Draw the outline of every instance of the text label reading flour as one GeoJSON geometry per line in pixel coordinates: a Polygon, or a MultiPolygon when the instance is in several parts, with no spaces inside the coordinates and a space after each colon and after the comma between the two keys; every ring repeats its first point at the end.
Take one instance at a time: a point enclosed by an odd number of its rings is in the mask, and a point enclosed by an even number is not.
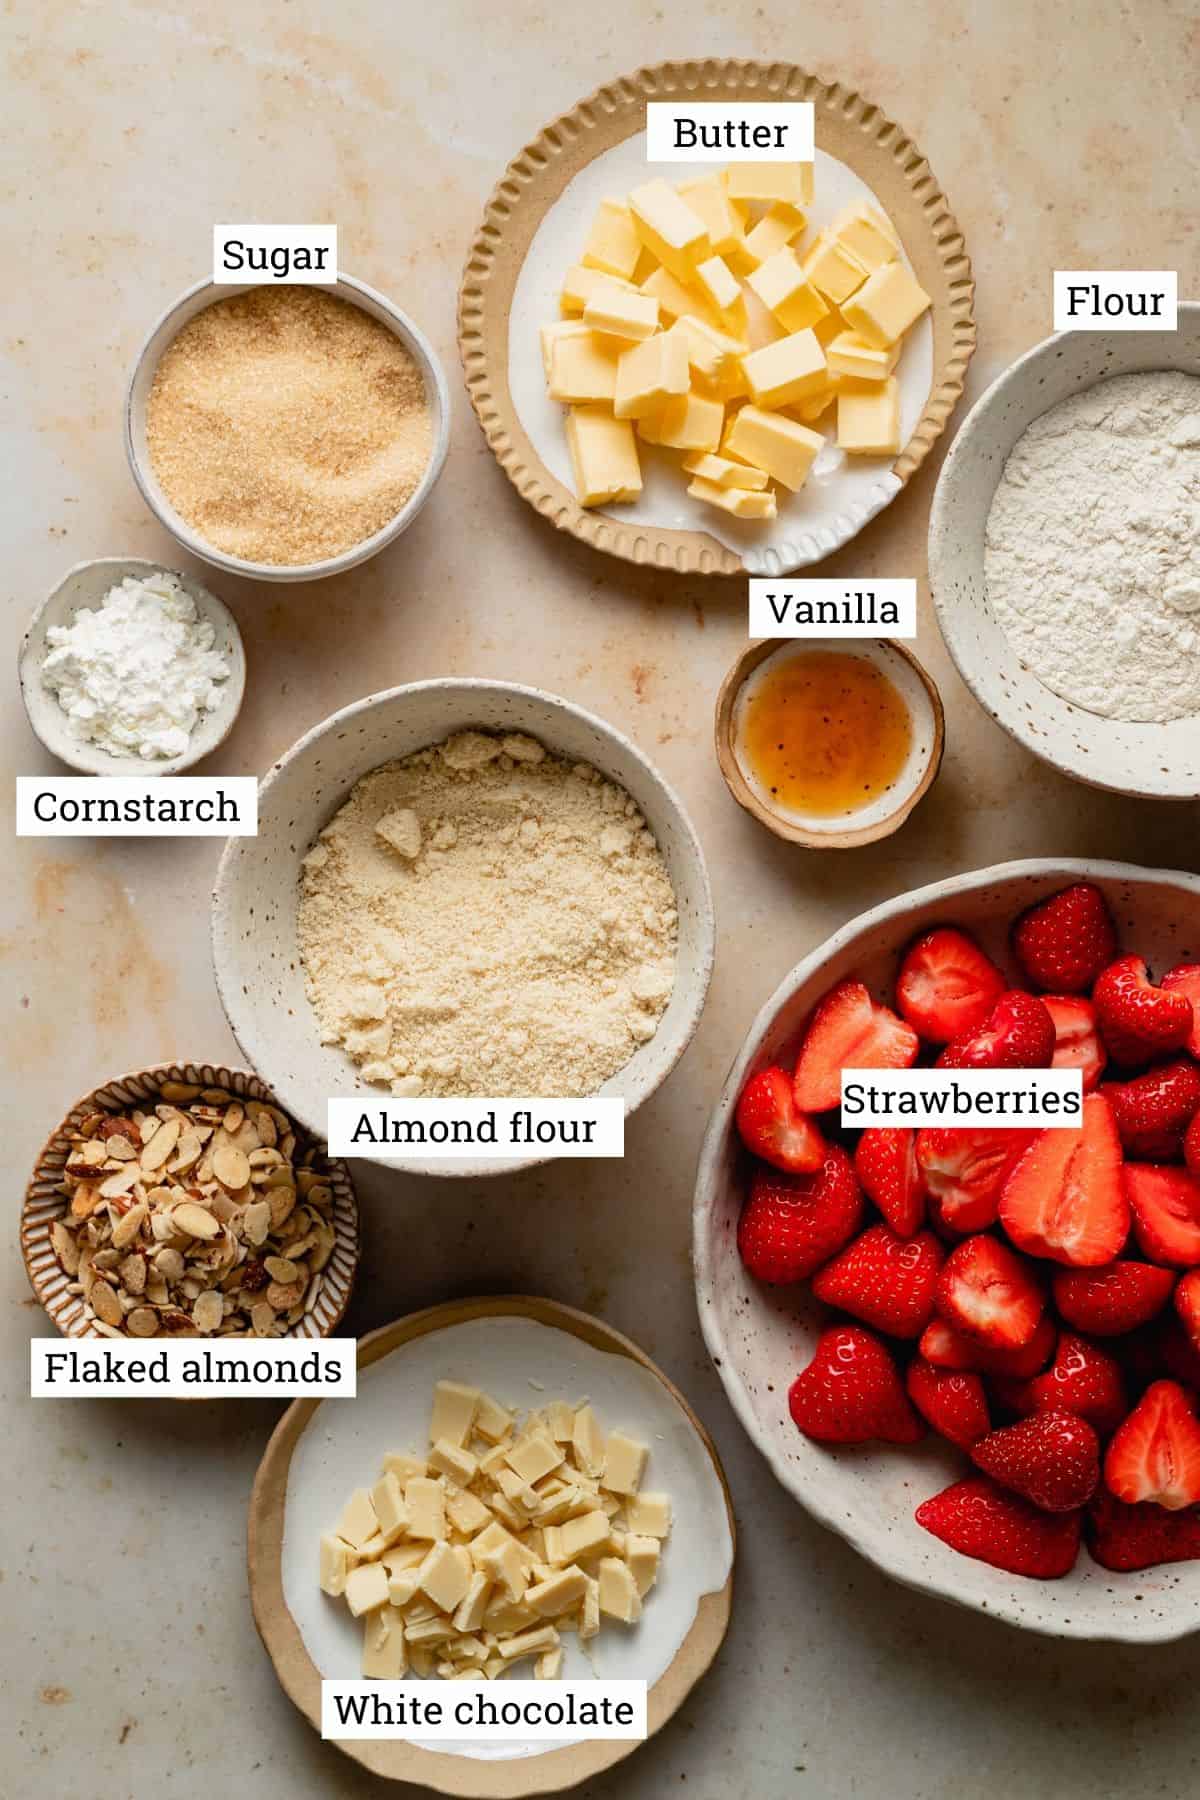
{"type": "Polygon", "coordinates": [[[213,227],[213,282],[217,285],[241,285],[249,282],[300,285],[332,285],[338,281],[337,225],[309,224],[218,224],[213,227]]]}
{"type": "Polygon", "coordinates": [[[749,633],[750,637],[821,638],[874,638],[884,636],[901,639],[916,638],[916,579],[815,579],[750,579],[749,584],[749,633]]]}
{"type": "Polygon", "coordinates": [[[356,1397],[357,1347],[354,1338],[219,1338],[208,1342],[194,1337],[169,1340],[105,1339],[69,1340],[57,1336],[31,1339],[31,1398],[126,1397],[181,1398],[356,1397]]]}
{"type": "Polygon", "coordinates": [[[766,162],[811,162],[814,156],[814,126],[812,102],[723,103],[719,102],[649,102],[646,109],[648,162],[724,160],[766,162]]]}
{"type": "Polygon", "coordinates": [[[1053,327],[1055,331],[1089,330],[1172,331],[1177,330],[1177,275],[1175,271],[1055,271],[1053,275],[1053,327]]]}
{"type": "Polygon", "coordinates": [[[843,1069],[841,1073],[841,1123],[844,1128],[903,1126],[915,1128],[935,1126],[1029,1129],[1078,1128],[1082,1112],[1082,1073],[1081,1069],[993,1070],[909,1069],[877,1070],[843,1069]]]}
{"type": "Polygon", "coordinates": [[[50,777],[16,777],[16,832],[18,836],[160,837],[257,835],[258,786],[255,777],[130,776],[50,777]]]}
{"type": "Polygon", "coordinates": [[[480,1156],[515,1161],[543,1151],[559,1157],[624,1157],[624,1101],[620,1097],[575,1099],[458,1099],[420,1097],[379,1099],[339,1098],[328,1100],[328,1148],[334,1156],[374,1155],[442,1160],[469,1159],[480,1156]]]}

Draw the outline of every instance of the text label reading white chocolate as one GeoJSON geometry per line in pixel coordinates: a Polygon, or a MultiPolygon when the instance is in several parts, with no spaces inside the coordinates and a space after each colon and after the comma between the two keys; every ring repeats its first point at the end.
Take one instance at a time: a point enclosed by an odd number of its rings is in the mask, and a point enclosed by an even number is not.
{"type": "Polygon", "coordinates": [[[884,636],[909,640],[916,637],[916,581],[910,578],[845,580],[817,579],[792,580],[785,586],[772,579],[749,580],[749,636],[754,637],[869,639],[884,636]]]}
{"type": "Polygon", "coordinates": [[[1091,330],[1172,331],[1177,329],[1177,275],[1175,271],[1079,270],[1053,272],[1053,326],[1055,331],[1091,330]]]}
{"type": "Polygon", "coordinates": [[[813,105],[809,102],[726,103],[722,102],[651,102],[647,104],[647,158],[649,162],[705,160],[717,155],[734,160],[775,161],[811,161],[814,153],[813,105]]]}
{"type": "Polygon", "coordinates": [[[240,285],[250,281],[296,285],[333,285],[338,281],[337,225],[311,224],[218,224],[213,227],[213,282],[217,285],[240,285]]]}
{"type": "Polygon", "coordinates": [[[575,1731],[591,1739],[643,1740],[647,1735],[645,1680],[507,1681],[501,1696],[474,1685],[461,1699],[448,1700],[443,1690],[434,1697],[423,1681],[368,1682],[326,1680],[322,1682],[321,1736],[326,1739],[403,1738],[418,1730],[423,1738],[554,1739],[575,1731]]]}

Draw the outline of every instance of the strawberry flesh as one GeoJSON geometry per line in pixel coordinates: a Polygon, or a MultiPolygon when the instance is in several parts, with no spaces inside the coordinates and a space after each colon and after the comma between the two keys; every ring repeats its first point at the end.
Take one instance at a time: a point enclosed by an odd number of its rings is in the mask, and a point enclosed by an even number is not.
{"type": "Polygon", "coordinates": [[[1124,1246],[1130,1230],[1130,1208],[1121,1179],[1122,1149],[1109,1103],[1101,1094],[1086,1096],[1078,1129],[1052,1129],[1039,1133],[1008,1175],[1000,1202],[999,1221],[1016,1246],[1029,1254],[1079,1266],[1100,1266],[1113,1260],[1124,1246]]]}
{"type": "Polygon", "coordinates": [[[1050,1066],[1055,1046],[1055,1029],[1051,1016],[1041,1000],[1020,990],[1013,990],[1000,995],[982,1027],[951,1042],[937,1060],[937,1067],[972,1069],[1037,1068],[1050,1066]]]}
{"type": "Polygon", "coordinates": [[[1107,1063],[1107,1054],[1100,1039],[1095,1009],[1089,1000],[1077,995],[1043,995],[1042,1002],[1050,1015],[1055,1031],[1055,1045],[1050,1066],[1054,1068],[1082,1069],[1084,1092],[1094,1088],[1107,1063]]]}
{"type": "Polygon", "coordinates": [[[1200,1269],[1194,1269],[1180,1279],[1174,1295],[1175,1310],[1191,1343],[1200,1351],[1200,1269]]]}
{"type": "Polygon", "coordinates": [[[1089,1507],[1085,1522],[1089,1550],[1094,1560],[1106,1569],[1129,1573],[1161,1564],[1200,1559],[1200,1509],[1187,1508],[1171,1512],[1151,1502],[1128,1506],[1101,1487],[1089,1507]]]}
{"type": "Polygon", "coordinates": [[[813,1174],[793,1175],[765,1168],[756,1169],[739,1221],[737,1246],[745,1267],[756,1279],[772,1285],[787,1285],[807,1278],[849,1241],[861,1224],[865,1205],[848,1154],[837,1145],[827,1145],[823,1167],[813,1174]]]}
{"type": "Polygon", "coordinates": [[[910,1362],[906,1374],[906,1388],[911,1401],[933,1429],[950,1442],[967,1449],[990,1431],[990,1417],[984,1384],[979,1374],[938,1368],[919,1355],[910,1362]]]}
{"type": "Polygon", "coordinates": [[[920,936],[906,953],[897,976],[896,997],[899,1012],[928,1044],[946,1044],[983,1026],[1005,986],[1004,977],[971,937],[959,930],[941,926],[920,936]]]}
{"type": "Polygon", "coordinates": [[[821,1333],[811,1362],[792,1383],[788,1397],[790,1414],[799,1431],[819,1442],[858,1443],[875,1439],[904,1444],[916,1442],[924,1435],[924,1427],[907,1398],[892,1357],[880,1340],[857,1325],[835,1325],[821,1333]]]}
{"type": "Polygon", "coordinates": [[[1088,1421],[1067,1411],[1043,1410],[1015,1424],[990,1433],[971,1448],[972,1461],[985,1473],[1047,1512],[1068,1512],[1085,1505],[1095,1491],[1100,1476],[1099,1439],[1088,1421]]]}
{"type": "Polygon", "coordinates": [[[926,1208],[926,1188],[916,1155],[916,1133],[910,1128],[883,1128],[864,1129],[856,1148],[854,1158],[855,1169],[862,1187],[895,1232],[902,1237],[912,1237],[924,1223],[926,1208]]]}
{"type": "Polygon", "coordinates": [[[1075,1564],[1080,1542],[1082,1513],[1048,1514],[982,1475],[959,1481],[917,1507],[915,1518],[923,1528],[958,1552],[1013,1574],[1039,1579],[1054,1579],[1066,1575],[1075,1564]]]}
{"type": "Polygon", "coordinates": [[[1132,1214],[1134,1236],[1146,1257],[1172,1266],[1189,1267],[1200,1264],[1200,1182],[1186,1170],[1149,1164],[1127,1163],[1124,1169],[1124,1185],[1132,1214]]]}
{"type": "Polygon", "coordinates": [[[1062,1318],[1079,1331],[1102,1337],[1116,1336],[1136,1329],[1157,1315],[1169,1301],[1176,1278],[1171,1270],[1135,1260],[1120,1260],[1096,1269],[1064,1270],[1053,1276],[1054,1302],[1062,1318]]]}
{"type": "Polygon", "coordinates": [[[1092,994],[1101,1034],[1113,1061],[1132,1066],[1185,1047],[1194,1028],[1192,1002],[1179,986],[1171,992],[1150,983],[1145,960],[1129,954],[1110,964],[1098,977],[1092,994]]]}
{"type": "Polygon", "coordinates": [[[1200,1071],[1189,1059],[1178,1059],[1147,1071],[1123,1083],[1106,1083],[1101,1090],[1109,1100],[1123,1148],[1131,1158],[1153,1161],[1170,1161],[1180,1157],[1185,1129],[1200,1110],[1200,1071]]]}
{"type": "Polygon", "coordinates": [[[1160,985],[1164,991],[1182,993],[1191,1001],[1193,1008],[1193,1027],[1186,1046],[1192,1056],[1200,1059],[1200,964],[1180,964],[1163,976],[1160,985]]]}
{"type": "Polygon", "coordinates": [[[883,1223],[870,1227],[821,1270],[813,1280],[812,1291],[819,1300],[847,1312],[877,1330],[898,1338],[918,1338],[932,1316],[937,1279],[945,1252],[934,1234],[924,1230],[911,1238],[901,1238],[883,1223]]]}
{"type": "Polygon", "coordinates": [[[804,1039],[795,1072],[794,1089],[796,1104],[803,1113],[822,1113],[840,1105],[840,1078],[843,1068],[883,1069],[911,1067],[920,1049],[916,1032],[887,1007],[875,1004],[863,983],[848,979],[835,986],[819,1003],[804,1039]]]}
{"type": "Polygon", "coordinates": [[[984,1230],[997,1220],[1001,1190],[1008,1173],[1034,1136],[1033,1132],[982,1127],[941,1128],[928,1126],[917,1133],[916,1157],[929,1193],[936,1200],[939,1219],[948,1229],[964,1234],[984,1230]]]}
{"type": "Polygon", "coordinates": [[[1099,973],[1117,954],[1117,936],[1103,893],[1092,883],[1076,883],[1028,909],[1016,920],[1012,934],[1013,950],[1032,985],[1050,992],[1077,993],[1089,989],[1099,973]]]}
{"type": "Polygon", "coordinates": [[[984,1234],[966,1239],[949,1254],[937,1278],[936,1307],[942,1317],[969,1335],[996,1348],[1014,1350],[1030,1343],[1042,1315],[1044,1302],[1042,1291],[1028,1265],[997,1239],[984,1234]]]}
{"type": "Polygon", "coordinates": [[[940,1318],[934,1318],[923,1332],[918,1346],[920,1355],[935,1367],[959,1371],[973,1371],[997,1377],[1024,1380],[1037,1374],[1049,1361],[1055,1350],[1057,1334],[1051,1319],[1044,1314],[1028,1343],[1017,1349],[1001,1349],[987,1345],[940,1318]]]}
{"type": "Polygon", "coordinates": [[[1184,1160],[1189,1172],[1200,1181],[1200,1112],[1190,1123],[1184,1135],[1182,1147],[1184,1160]]]}
{"type": "Polygon", "coordinates": [[[1114,1434],[1105,1457],[1104,1479],[1114,1497],[1131,1505],[1150,1501],[1174,1511],[1200,1502],[1200,1429],[1183,1388],[1171,1380],[1153,1382],[1131,1413],[1114,1434]]]}
{"type": "Polygon", "coordinates": [[[735,1122],[742,1141],[752,1153],[776,1167],[790,1172],[803,1173],[820,1169],[826,1149],[820,1131],[796,1106],[791,1079],[781,1067],[772,1066],[752,1076],[741,1092],[736,1111],[735,1122]]]}

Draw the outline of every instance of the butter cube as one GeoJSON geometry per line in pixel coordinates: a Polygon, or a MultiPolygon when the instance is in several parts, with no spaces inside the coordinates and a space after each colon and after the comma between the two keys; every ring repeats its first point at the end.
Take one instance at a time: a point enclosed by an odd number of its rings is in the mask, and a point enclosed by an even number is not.
{"type": "Polygon", "coordinates": [[[409,1515],[409,1535],[418,1539],[441,1540],[446,1536],[444,1492],[437,1481],[427,1477],[414,1477],[405,1486],[405,1500],[409,1515]]]}
{"type": "Polygon", "coordinates": [[[385,1605],[368,1614],[364,1621],[363,1645],[361,1667],[362,1676],[367,1679],[401,1680],[407,1672],[408,1661],[403,1617],[392,1605],[385,1605]]]}
{"type": "Polygon", "coordinates": [[[466,1592],[454,1614],[454,1625],[458,1632],[475,1632],[482,1628],[487,1607],[492,1590],[490,1580],[485,1572],[476,1570],[471,1575],[466,1592]]]}
{"type": "MultiPolygon", "coordinates": [[[[572,407],[568,415],[566,431],[578,498],[583,506],[592,506],[635,498],[642,491],[642,480],[632,425],[625,419],[615,418],[598,406],[572,407]]],[[[625,355],[638,355],[639,347],[625,355]]]]}
{"type": "Polygon", "coordinates": [[[522,1481],[531,1485],[549,1474],[563,1463],[563,1454],[549,1438],[536,1435],[519,1440],[506,1454],[506,1461],[509,1467],[522,1481]]]}
{"type": "Polygon", "coordinates": [[[797,421],[747,405],[734,417],[722,447],[725,453],[760,468],[786,488],[796,491],[803,486],[816,456],[824,445],[824,438],[797,421]]]}
{"type": "Polygon", "coordinates": [[[623,1554],[640,1596],[644,1597],[656,1580],[659,1565],[661,1546],[659,1540],[654,1537],[630,1533],[626,1535],[623,1554]]]}
{"type": "Polygon", "coordinates": [[[706,382],[718,385],[729,372],[737,372],[743,346],[737,339],[712,327],[704,320],[692,315],[684,315],[679,318],[675,327],[684,339],[690,368],[706,382]]]}
{"type": "Polygon", "coordinates": [[[472,1574],[471,1557],[464,1551],[460,1552],[443,1542],[433,1544],[419,1570],[418,1586],[442,1612],[454,1612],[466,1595],[472,1574]]]}
{"type": "Polygon", "coordinates": [[[777,515],[775,496],[770,491],[756,491],[730,486],[720,486],[697,476],[689,483],[687,493],[693,497],[739,518],[761,520],[773,520],[777,515]]]}
{"type": "Polygon", "coordinates": [[[699,452],[683,458],[683,468],[690,473],[718,487],[740,487],[746,489],[766,489],[768,477],[765,471],[715,454],[699,452]]]}
{"type": "Polygon", "coordinates": [[[710,306],[723,317],[732,317],[735,321],[742,304],[742,294],[739,282],[724,260],[719,256],[713,256],[696,265],[695,273],[696,285],[710,306]]]}
{"type": "Polygon", "coordinates": [[[643,283],[640,292],[657,300],[661,317],[669,323],[685,316],[698,317],[714,329],[720,329],[721,321],[711,310],[705,298],[695,286],[678,279],[669,271],[661,267],[653,270],[643,283]]]}
{"type": "Polygon", "coordinates": [[[811,327],[829,311],[824,300],[808,279],[800,263],[790,248],[783,247],[748,276],[748,285],[789,334],[811,327]]]}
{"type": "Polygon", "coordinates": [[[769,208],[759,221],[746,232],[741,252],[752,267],[758,267],[783,248],[793,243],[803,232],[806,222],[805,214],[796,207],[786,203],[777,203],[769,208]]]}
{"type": "Polygon", "coordinates": [[[349,1555],[347,1545],[341,1538],[329,1533],[323,1533],[320,1538],[319,1579],[321,1591],[333,1597],[339,1597],[344,1594],[349,1568],[349,1555]]]}
{"type": "Polygon", "coordinates": [[[683,336],[670,331],[657,334],[644,342],[622,352],[618,358],[613,409],[617,420],[643,417],[655,411],[669,398],[686,393],[689,387],[687,349],[683,336]]]}
{"type": "Polygon", "coordinates": [[[597,1572],[600,1611],[625,1623],[635,1623],[641,1616],[641,1599],[628,1564],[619,1559],[605,1557],[599,1563],[597,1572]]]}
{"type": "Polygon", "coordinates": [[[665,180],[657,178],[636,187],[629,196],[629,204],[637,237],[663,266],[684,282],[688,281],[696,264],[707,259],[711,252],[711,244],[703,221],[665,180]]]}
{"type": "Polygon", "coordinates": [[[899,357],[901,347],[898,341],[888,349],[878,348],[851,330],[842,330],[825,349],[830,372],[854,379],[869,381],[883,381],[893,372],[899,357]]]}
{"type": "Polygon", "coordinates": [[[567,315],[580,315],[590,297],[615,285],[620,288],[633,286],[632,282],[625,282],[600,270],[579,265],[575,265],[567,270],[560,293],[560,310],[567,315]]]}
{"type": "Polygon", "coordinates": [[[395,1474],[402,1487],[413,1477],[427,1475],[427,1465],[424,1458],[401,1452],[390,1452],[385,1455],[383,1463],[384,1470],[395,1474]]]}
{"type": "Polygon", "coordinates": [[[852,329],[869,343],[883,349],[890,348],[931,305],[931,300],[905,265],[897,260],[877,269],[842,308],[843,316],[852,329]]]}
{"type": "Polygon", "coordinates": [[[649,337],[659,328],[659,305],[654,296],[611,288],[594,296],[584,305],[583,324],[598,332],[625,342],[637,342],[649,337]]]}
{"type": "Polygon", "coordinates": [[[618,342],[586,329],[582,332],[556,336],[550,348],[551,366],[548,388],[551,398],[564,404],[575,405],[613,401],[621,348],[618,342]]]}
{"type": "Polygon", "coordinates": [[[847,246],[860,261],[873,270],[897,259],[899,252],[899,244],[889,220],[864,201],[858,201],[843,209],[833,220],[830,231],[836,239],[847,246]]]}
{"type": "Polygon", "coordinates": [[[850,454],[879,455],[896,455],[900,448],[899,381],[893,376],[881,383],[846,383],[838,393],[838,447],[850,454]]]}
{"type": "Polygon", "coordinates": [[[473,1428],[477,1434],[491,1444],[497,1444],[508,1435],[512,1427],[512,1415],[488,1394],[481,1393],[476,1412],[473,1428]]]}
{"type": "Polygon", "coordinates": [[[641,242],[636,233],[628,205],[617,199],[606,199],[601,202],[582,256],[583,266],[600,270],[626,280],[632,276],[641,252],[641,242]]]}
{"type": "Polygon", "coordinates": [[[845,377],[827,373],[826,383],[822,389],[784,410],[805,424],[813,424],[832,408],[845,377]]]}
{"type": "Polygon", "coordinates": [[[598,1478],[603,1472],[605,1453],[605,1440],[594,1411],[588,1403],[577,1409],[574,1422],[573,1445],[576,1466],[587,1476],[598,1478]]]}
{"type": "Polygon", "coordinates": [[[429,1467],[437,1473],[445,1476],[460,1487],[467,1487],[478,1473],[478,1459],[467,1450],[442,1438],[434,1444],[429,1455],[429,1467]]]}
{"type": "Polygon", "coordinates": [[[811,329],[805,329],[744,355],[742,368],[755,402],[760,407],[771,408],[784,405],[820,390],[825,385],[826,361],[824,352],[811,329]]]}
{"type": "Polygon", "coordinates": [[[440,1381],[435,1384],[429,1436],[429,1441],[434,1444],[443,1439],[460,1446],[467,1442],[481,1396],[478,1389],[451,1381],[440,1381]]]}
{"type": "Polygon", "coordinates": [[[586,1589],[587,1576],[578,1567],[572,1566],[555,1572],[543,1581],[528,1588],[524,1597],[527,1604],[544,1617],[557,1617],[578,1605],[583,1599],[586,1589]]]}
{"type": "Polygon", "coordinates": [[[724,418],[724,408],[720,401],[691,393],[666,402],[660,411],[639,422],[639,434],[649,441],[666,447],[696,451],[716,450],[720,442],[724,418]]]}
{"type": "Polygon", "coordinates": [[[703,222],[707,231],[712,252],[721,258],[738,252],[745,236],[744,220],[732,204],[727,191],[719,176],[712,176],[681,184],[679,191],[686,204],[703,222]]]}
{"type": "Polygon", "coordinates": [[[560,1679],[563,1665],[563,1651],[560,1646],[546,1650],[538,1656],[535,1665],[535,1679],[552,1681],[560,1679]]]}
{"type": "Polygon", "coordinates": [[[644,1492],[630,1499],[626,1507],[626,1516],[630,1532],[662,1539],[668,1537],[671,1526],[671,1509],[669,1495],[661,1492],[644,1492]]]}
{"type": "Polygon", "coordinates": [[[346,1578],[345,1595],[352,1616],[358,1617],[389,1602],[389,1578],[386,1570],[380,1562],[364,1563],[350,1571],[346,1578]]]}
{"type": "Polygon", "coordinates": [[[722,173],[727,192],[732,200],[749,203],[785,203],[798,209],[812,203],[814,181],[812,163],[752,162],[736,162],[722,173]]]}
{"type": "Polygon", "coordinates": [[[449,1495],[445,1502],[446,1515],[454,1529],[472,1538],[491,1522],[492,1516],[490,1509],[477,1495],[465,1491],[449,1495]]]}
{"type": "Polygon", "coordinates": [[[548,385],[551,383],[554,347],[557,341],[564,337],[577,337],[586,333],[587,328],[580,319],[561,319],[542,326],[539,332],[544,374],[548,385]]]}
{"type": "Polygon", "coordinates": [[[372,1490],[372,1500],[380,1531],[386,1541],[393,1541],[404,1534],[408,1527],[408,1514],[399,1480],[393,1472],[387,1470],[372,1490]]]}
{"type": "Polygon", "coordinates": [[[600,1484],[614,1494],[629,1495],[635,1494],[640,1484],[649,1453],[646,1446],[622,1433],[613,1431],[608,1437],[605,1469],[600,1484]]]}
{"type": "Polygon", "coordinates": [[[833,304],[840,305],[866,281],[869,271],[866,265],[843,243],[832,237],[828,231],[822,231],[804,256],[801,266],[808,280],[833,304]]]}
{"type": "Polygon", "coordinates": [[[378,1529],[378,1522],[370,1492],[364,1488],[359,1488],[352,1493],[344,1508],[336,1528],[336,1534],[359,1552],[378,1529]]]}

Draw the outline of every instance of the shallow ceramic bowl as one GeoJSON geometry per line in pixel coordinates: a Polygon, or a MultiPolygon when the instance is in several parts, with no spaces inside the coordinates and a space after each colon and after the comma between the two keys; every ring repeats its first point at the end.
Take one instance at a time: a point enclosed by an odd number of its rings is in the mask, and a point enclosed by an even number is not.
{"type": "MultiPolygon", "coordinates": [[[[89,1113],[119,1111],[157,1098],[165,1082],[224,1088],[236,1096],[279,1106],[277,1096],[254,1074],[221,1066],[189,1063],[160,1065],[114,1078],[84,1095],[54,1129],[39,1155],[25,1194],[20,1223],[21,1252],[34,1293],[58,1330],[66,1337],[100,1337],[79,1295],[67,1292],[69,1279],[60,1268],[51,1240],[51,1225],[64,1214],[66,1204],[62,1184],[70,1137],[89,1113]]],[[[306,1315],[284,1335],[296,1338],[328,1337],[335,1331],[347,1308],[359,1258],[359,1225],[355,1193],[346,1163],[330,1158],[328,1178],[334,1194],[332,1216],[337,1242],[317,1285],[306,1315]]]]}
{"type": "Polygon", "coordinates": [[[139,558],[103,558],[77,563],[40,604],[22,638],[18,655],[18,670],[22,697],[31,726],[44,747],[68,766],[90,775],[152,775],[180,773],[214,751],[228,736],[239,713],[245,691],[246,657],[239,629],[228,607],[192,576],[180,571],[164,571],[161,564],[139,558]],[[80,609],[97,609],[105,594],[128,577],[141,578],[164,572],[173,573],[196,605],[199,616],[215,627],[214,649],[222,653],[231,668],[218,707],[200,716],[184,753],[174,758],[144,759],[135,755],[116,756],[74,735],[56,696],[41,684],[41,670],[48,652],[47,629],[69,624],[80,609]]]}
{"type": "MultiPolygon", "coordinates": [[[[314,1548],[356,1483],[373,1479],[387,1450],[424,1450],[433,1383],[447,1378],[486,1388],[498,1401],[524,1412],[557,1398],[592,1400],[603,1427],[625,1429],[651,1448],[645,1487],[670,1493],[674,1518],[658,1581],[635,1628],[609,1626],[585,1649],[569,1634],[564,1637],[564,1679],[646,1680],[649,1735],[668,1720],[709,1666],[725,1635],[731,1608],[735,1541],[732,1506],[717,1451],[684,1398],[639,1348],[598,1319],[545,1299],[509,1296],[456,1301],[410,1315],[364,1338],[359,1345],[357,1398],[351,1408],[305,1399],[288,1408],[270,1440],[255,1480],[249,1515],[249,1578],[255,1621],[282,1686],[295,1705],[319,1728],[322,1679],[359,1679],[362,1629],[345,1608],[317,1591],[314,1548]]],[[[638,1749],[638,1741],[569,1738],[557,1741],[335,1740],[337,1747],[378,1775],[450,1794],[500,1800],[560,1790],[592,1777],[638,1749]]],[[[527,1662],[516,1670],[518,1680],[533,1674],[527,1662]]]]}
{"type": "Polygon", "coordinates": [[[1200,376],[1200,302],[1179,305],[1177,332],[1073,332],[1052,336],[1016,361],[978,400],[955,438],[941,470],[932,507],[929,536],[929,570],[933,598],[942,634],[962,677],[985,710],[1027,749],[1065,774],[1107,790],[1153,798],[1193,798],[1200,794],[1200,718],[1194,716],[1162,724],[1107,721],[1056,696],[1022,663],[988,605],[984,575],[984,536],[989,509],[1007,458],[1026,427],[1054,405],[1106,378],[1134,372],[1173,369],[1200,376]]]}
{"type": "MultiPolygon", "coordinates": [[[[679,924],[675,985],[656,1032],[599,1091],[623,1097],[629,1114],[655,1091],[682,1055],[700,1017],[712,972],[715,928],[709,882],[699,841],[678,797],[632,742],[593,714],[539,689],[486,680],[440,679],[399,687],[366,698],[337,712],[300,739],[268,774],[260,787],[258,836],[229,839],[220,863],[214,895],[213,950],[217,983],[230,1024],[248,1058],[281,1096],[281,1104],[318,1136],[325,1136],[327,1100],[339,1096],[381,1097],[340,1048],[321,1046],[297,951],[296,915],[302,857],[363,774],[467,728],[528,733],[569,759],[588,762],[630,792],[659,844],[676,894],[679,924]]],[[[368,1158],[410,1173],[465,1177],[514,1172],[552,1158],[538,1154],[518,1161],[477,1158],[460,1161],[368,1158]]]]}
{"type": "Polygon", "coordinates": [[[213,303],[250,291],[261,283],[217,285],[206,279],[194,284],[158,318],[140,351],[127,385],[123,437],[131,471],[145,501],[168,532],[193,555],[221,569],[258,580],[285,582],[307,581],[343,573],[374,556],[404,532],[427,501],[444,464],[449,442],[449,395],[444,371],[430,342],[408,315],[375,289],[344,274],[326,290],[356,306],[389,328],[405,347],[422,372],[432,428],[430,456],[418,486],[400,511],[382,529],[336,556],[305,565],[259,563],[227,554],[197,534],[170,503],[155,475],[146,439],[146,406],[157,368],[163,353],[184,326],[213,303]]]}
{"type": "Polygon", "coordinates": [[[853,920],[798,964],[759,1012],[731,1071],[706,1133],[699,1166],[694,1212],[694,1266],[701,1326],[735,1412],[783,1485],[822,1523],[836,1531],[883,1571],[910,1586],[1051,1636],[1137,1642],[1167,1641],[1200,1629],[1200,1563],[1170,1565],[1133,1574],[1114,1574],[1095,1565],[1084,1550],[1070,1576],[1050,1583],[1015,1577],[954,1552],[916,1525],[915,1506],[969,1470],[965,1458],[932,1435],[917,1447],[867,1445],[837,1449],[812,1442],[798,1432],[787,1413],[789,1383],[808,1360],[827,1313],[802,1284],[793,1290],[770,1290],[747,1276],[736,1250],[736,1226],[749,1172],[734,1129],[735,1101],[748,1076],[771,1062],[792,1058],[813,1008],[830,986],[849,975],[862,978],[878,998],[889,997],[901,954],[915,934],[944,922],[965,925],[1011,975],[1017,974],[1007,946],[1008,925],[1019,910],[1075,880],[1094,879],[1105,891],[1125,946],[1145,956],[1157,971],[1200,955],[1200,876],[1115,863],[1038,859],[981,869],[896,897],[853,920]]]}

